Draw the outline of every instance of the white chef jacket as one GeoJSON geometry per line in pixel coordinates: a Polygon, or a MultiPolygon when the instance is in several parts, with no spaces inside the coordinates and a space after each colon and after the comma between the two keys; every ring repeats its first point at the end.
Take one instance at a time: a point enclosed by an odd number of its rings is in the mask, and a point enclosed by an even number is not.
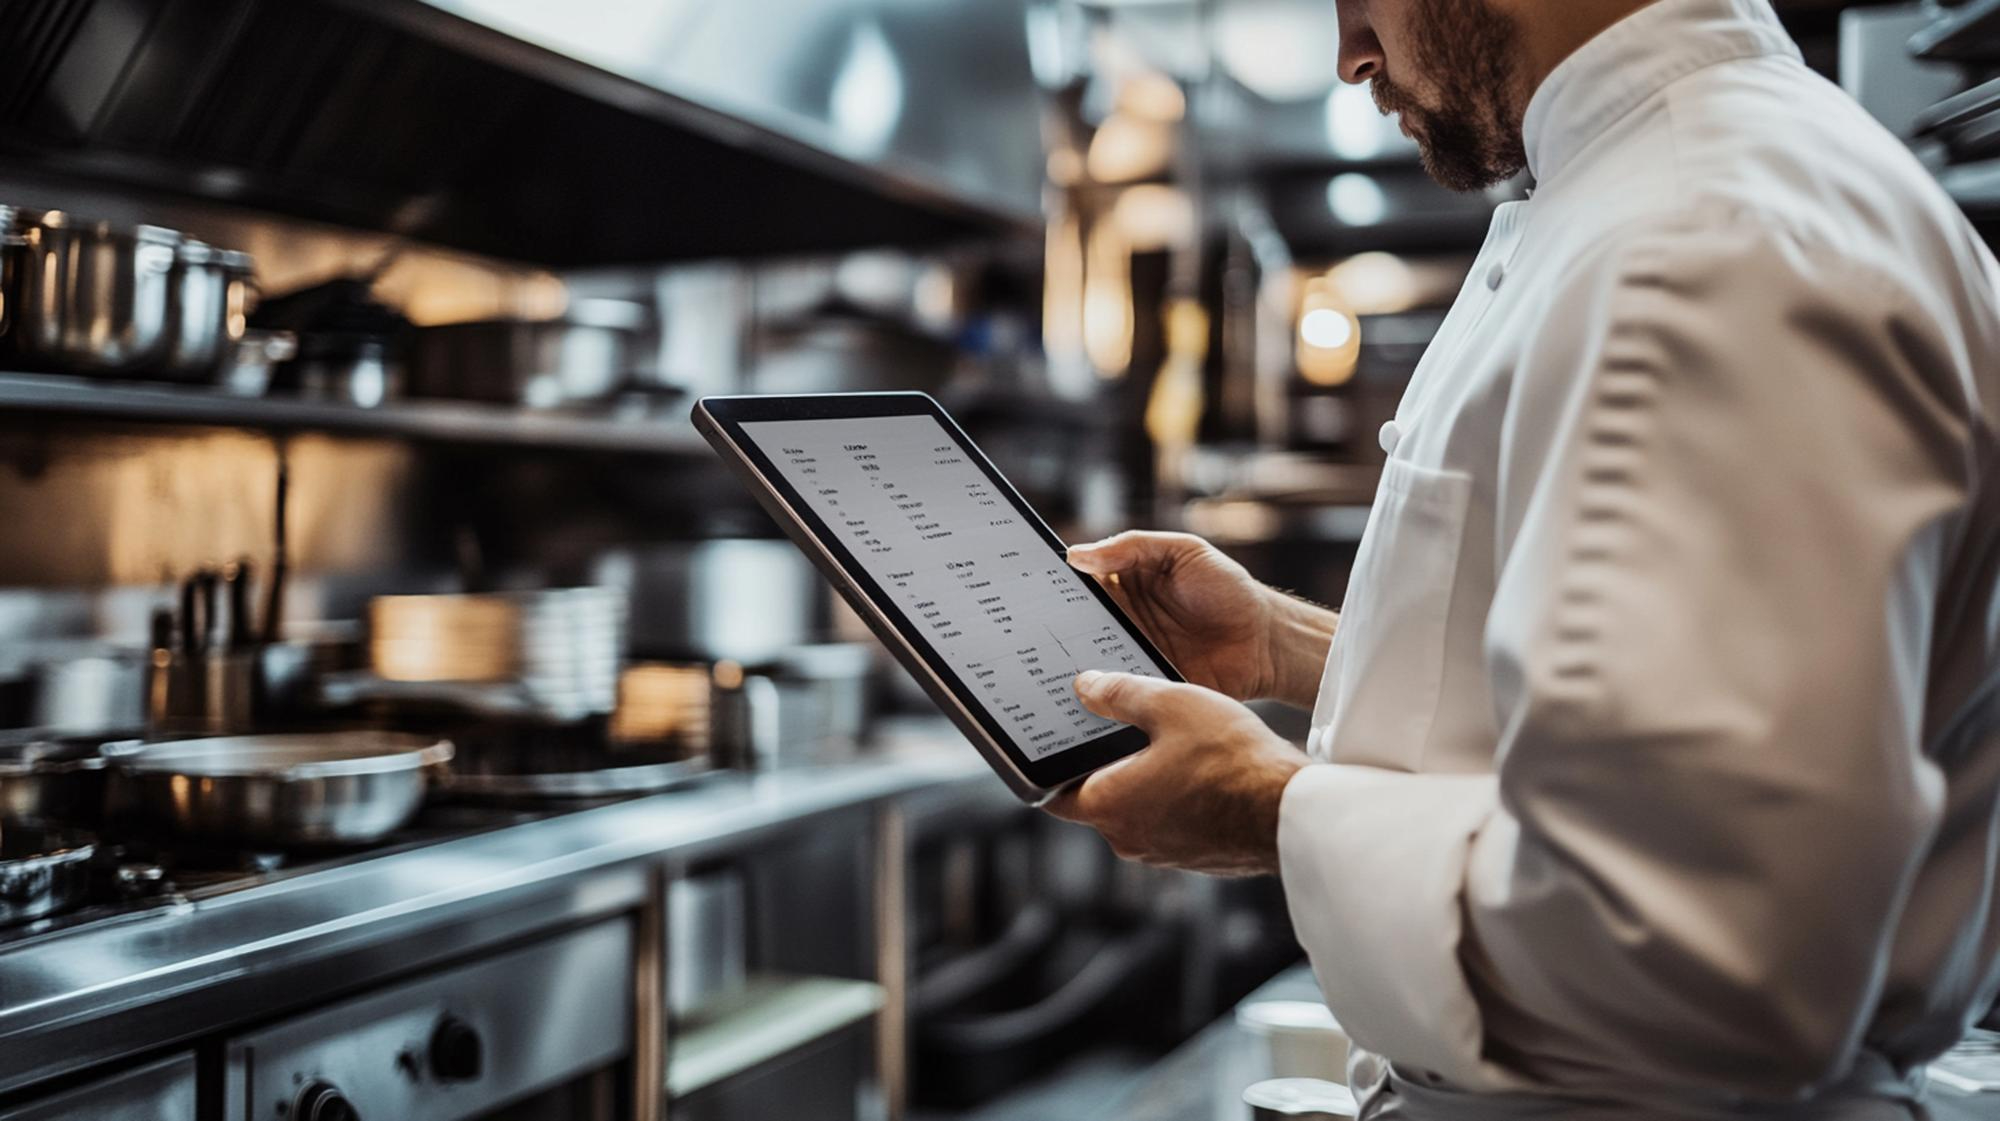
{"type": "MultiPolygon", "coordinates": [[[[1917,160],[1848,98],[1806,68],[1765,0],[1658,0],[1581,48],[1537,90],[1525,122],[1535,193],[1500,209],[1470,278],[1381,438],[1390,455],[1321,688],[1306,767],[1285,790],[1278,847],[1292,914],[1329,1005],[1359,1046],[1395,1065],[1376,1115],[1404,1117],[1901,1116],[1913,1069],[1954,1043],[2000,992],[2000,455],[2000,268],[1917,160]]],[[[1357,1064],[1357,1082],[1387,1074],[1373,1057],[1357,1064]]]]}

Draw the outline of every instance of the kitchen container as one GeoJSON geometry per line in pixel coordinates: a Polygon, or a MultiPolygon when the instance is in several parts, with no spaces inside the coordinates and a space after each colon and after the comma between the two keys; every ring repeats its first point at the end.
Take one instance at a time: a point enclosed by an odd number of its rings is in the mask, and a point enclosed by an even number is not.
{"type": "Polygon", "coordinates": [[[1271,1076],[1280,1079],[1314,1079],[1345,1085],[1351,1043],[1327,1006],[1314,1001],[1272,1001],[1247,1002],[1237,1010],[1236,1024],[1261,1041],[1267,1051],[1271,1076]]]}
{"type": "Polygon", "coordinates": [[[251,329],[290,333],[296,344],[296,353],[273,368],[267,386],[272,393],[372,408],[404,395],[406,374],[404,350],[410,325],[401,313],[373,296],[373,276],[344,276],[292,292],[261,299],[250,322],[251,329]]]}
{"type": "Polygon", "coordinates": [[[731,765],[745,770],[767,771],[844,762],[855,757],[866,738],[870,723],[874,648],[864,643],[832,643],[797,647],[755,667],[718,667],[718,680],[727,686],[717,694],[718,749],[731,765]]]}
{"type": "Polygon", "coordinates": [[[114,738],[135,733],[146,725],[146,695],[149,661],[144,651],[106,644],[87,643],[38,658],[29,670],[31,697],[28,725],[51,735],[114,738]]]}
{"type": "Polygon", "coordinates": [[[562,318],[542,321],[506,319],[425,327],[416,332],[409,378],[410,392],[418,396],[544,407],[552,407],[605,400],[633,382],[648,313],[641,305],[620,300],[591,299],[575,301],[562,318]]]}
{"type": "Polygon", "coordinates": [[[740,990],[748,979],[746,893],[742,872],[724,867],[670,882],[667,894],[667,997],[670,1014],[678,1019],[716,998],[740,990]]]}
{"type": "Polygon", "coordinates": [[[591,575],[595,583],[624,589],[630,605],[630,647],[641,656],[668,659],[729,660],[748,665],[768,661],[790,649],[823,639],[830,603],[826,584],[797,547],[782,539],[728,538],[688,542],[608,554],[600,559],[591,575]]]}
{"type": "Polygon", "coordinates": [[[12,290],[17,300],[11,329],[17,353],[30,364],[64,371],[119,374],[159,371],[172,342],[173,274],[183,235],[154,226],[121,227],[107,222],[81,222],[58,210],[23,224],[15,252],[19,275],[12,290]]]}
{"type": "Polygon", "coordinates": [[[72,826],[96,824],[102,816],[105,797],[105,760],[96,742],[58,739],[39,732],[20,732],[0,742],[0,831],[20,826],[72,826]]]}
{"type": "Polygon", "coordinates": [[[148,711],[145,727],[149,736],[190,735],[228,735],[248,732],[255,726],[258,662],[255,652],[222,650],[193,652],[156,650],[147,684],[148,711]]]}
{"type": "Polygon", "coordinates": [[[214,381],[222,372],[226,360],[233,358],[236,343],[244,336],[255,276],[249,254],[219,249],[197,241],[186,241],[178,247],[170,283],[170,334],[161,372],[182,380],[214,381]]]}
{"type": "Polygon", "coordinates": [[[8,826],[0,836],[0,926],[29,921],[72,907],[88,890],[95,843],[86,835],[70,831],[8,826]]]}
{"type": "Polygon", "coordinates": [[[271,389],[275,372],[279,366],[296,358],[298,351],[298,338],[294,332],[251,329],[243,332],[229,348],[220,377],[220,383],[225,390],[239,396],[263,396],[271,389]]]}
{"type": "Polygon", "coordinates": [[[113,804],[178,837],[235,845],[287,848],[375,843],[405,824],[420,808],[434,772],[452,759],[452,744],[431,738],[372,732],[230,737],[109,747],[113,769],[113,804]]]}

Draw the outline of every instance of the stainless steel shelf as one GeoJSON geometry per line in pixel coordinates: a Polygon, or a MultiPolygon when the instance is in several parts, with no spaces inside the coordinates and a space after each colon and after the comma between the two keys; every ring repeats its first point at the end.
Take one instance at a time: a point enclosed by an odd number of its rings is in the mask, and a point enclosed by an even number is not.
{"type": "Polygon", "coordinates": [[[584,416],[460,402],[405,400],[374,408],[300,399],[239,397],[207,388],[118,382],[66,376],[0,373],[0,415],[39,415],[153,424],[246,428],[274,432],[308,431],[447,444],[499,446],[689,458],[706,454],[706,446],[688,421],[677,416],[630,419],[584,416]]]}
{"type": "Polygon", "coordinates": [[[1921,58],[1936,60],[1989,61],[2000,55],[2000,0],[1973,0],[1964,5],[1944,10],[1934,22],[1917,33],[1910,41],[1911,52],[1921,58]]]}
{"type": "Polygon", "coordinates": [[[821,977],[764,976],[754,978],[742,989],[696,1011],[672,1040],[665,1085],[670,1098],[682,1098],[751,1070],[874,1016],[884,1006],[885,989],[870,981],[821,977]]]}

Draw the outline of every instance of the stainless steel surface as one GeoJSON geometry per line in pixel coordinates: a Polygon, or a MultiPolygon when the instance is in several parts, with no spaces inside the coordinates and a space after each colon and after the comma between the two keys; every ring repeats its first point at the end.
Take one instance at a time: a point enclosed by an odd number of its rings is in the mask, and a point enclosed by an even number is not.
{"type": "Polygon", "coordinates": [[[0,373],[0,405],[19,415],[82,417],[158,425],[188,424],[221,425],[277,432],[312,431],[373,435],[439,443],[620,452],[679,458],[706,457],[706,447],[688,425],[649,418],[629,419],[577,416],[438,401],[403,401],[388,409],[364,408],[339,400],[246,397],[211,390],[167,385],[111,385],[88,378],[0,373]]]}
{"type": "Polygon", "coordinates": [[[634,381],[646,314],[643,306],[623,301],[594,299],[577,301],[561,320],[500,320],[425,327],[416,333],[408,379],[410,392],[416,396],[548,407],[603,400],[634,381]]]}
{"type": "Polygon", "coordinates": [[[634,1121],[666,1121],[665,1079],[660,1076],[667,1068],[668,1013],[666,1006],[666,895],[669,873],[667,868],[657,863],[646,876],[647,896],[635,915],[636,941],[632,978],[634,1021],[630,1115],[634,1121]]]}
{"type": "Polygon", "coordinates": [[[196,1117],[196,1063],[193,1054],[182,1054],[92,1081],[80,1087],[9,1109],[0,1109],[0,1121],[189,1121],[196,1117]]]}
{"type": "Polygon", "coordinates": [[[427,0],[436,6],[648,86],[713,106],[849,159],[901,169],[997,207],[1039,213],[1041,180],[1040,109],[1029,48],[1030,8],[1028,0],[862,0],[834,5],[812,0],[743,0],[725,5],[673,0],[630,7],[607,7],[591,20],[566,19],[556,6],[507,3],[503,0],[427,0]]]}
{"type": "Polygon", "coordinates": [[[166,1045],[221,1026],[267,1016],[274,1000],[298,1007],[465,955],[469,947],[495,944],[587,918],[631,911],[648,898],[653,860],[705,860],[784,826],[813,829],[815,821],[920,790],[991,783],[988,771],[940,725],[930,724],[924,738],[942,749],[910,758],[809,773],[722,777],[698,787],[291,874],[222,893],[192,892],[185,903],[44,936],[0,941],[0,1093],[166,1045]]]}
{"type": "Polygon", "coordinates": [[[668,1010],[674,1018],[684,1017],[706,1002],[740,989],[748,978],[746,891],[741,870],[725,867],[673,881],[668,887],[666,939],[668,1010]]]}
{"type": "Polygon", "coordinates": [[[130,373],[157,366],[165,356],[170,339],[171,275],[182,239],[175,231],[147,226],[124,228],[108,223],[84,223],[60,212],[49,212],[23,232],[24,242],[19,251],[20,276],[13,333],[17,349],[30,360],[57,369],[99,373],[130,373]]]}
{"type": "Polygon", "coordinates": [[[908,1025],[911,958],[909,871],[912,853],[908,821],[902,805],[890,805],[878,814],[873,840],[876,882],[874,901],[876,979],[882,987],[883,1006],[876,1018],[876,1072],[886,1121],[901,1121],[907,1111],[910,1079],[908,1025]]]}
{"type": "Polygon", "coordinates": [[[40,738],[32,733],[0,741],[0,830],[20,825],[65,825],[92,824],[102,815],[105,792],[105,760],[94,743],[40,738]]]}
{"type": "Polygon", "coordinates": [[[225,1095],[227,1116],[244,1121],[332,1121],[337,1118],[463,1120],[611,1064],[631,1053],[633,1039],[633,932],[631,920],[622,918],[331,1006],[231,1040],[226,1050],[225,1095]],[[349,1114],[324,1111],[336,1095],[348,1102],[349,1114]]]}
{"type": "Polygon", "coordinates": [[[95,852],[95,844],[85,835],[68,831],[10,826],[0,833],[0,926],[29,921],[70,907],[79,900],[88,886],[89,864],[95,852]]]}
{"type": "Polygon", "coordinates": [[[422,804],[433,771],[451,759],[451,745],[424,738],[370,732],[231,737],[129,747],[113,752],[115,801],[179,836],[256,846],[355,845],[376,841],[406,823],[422,804]]]}

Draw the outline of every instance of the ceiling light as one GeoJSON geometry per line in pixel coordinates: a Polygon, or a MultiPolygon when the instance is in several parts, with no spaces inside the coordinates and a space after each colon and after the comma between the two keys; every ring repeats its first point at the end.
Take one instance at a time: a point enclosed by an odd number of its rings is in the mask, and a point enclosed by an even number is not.
{"type": "Polygon", "coordinates": [[[1388,216],[1389,201],[1380,184],[1371,176],[1355,173],[1349,173],[1334,177],[1328,187],[1327,195],[1329,208],[1337,220],[1348,226],[1362,227],[1378,225],[1388,216]]]}
{"type": "Polygon", "coordinates": [[[1346,346],[1355,336],[1355,326],[1348,316],[1332,308],[1317,308],[1306,313],[1300,324],[1300,338],[1308,346],[1324,350],[1337,350],[1346,346]]]}

